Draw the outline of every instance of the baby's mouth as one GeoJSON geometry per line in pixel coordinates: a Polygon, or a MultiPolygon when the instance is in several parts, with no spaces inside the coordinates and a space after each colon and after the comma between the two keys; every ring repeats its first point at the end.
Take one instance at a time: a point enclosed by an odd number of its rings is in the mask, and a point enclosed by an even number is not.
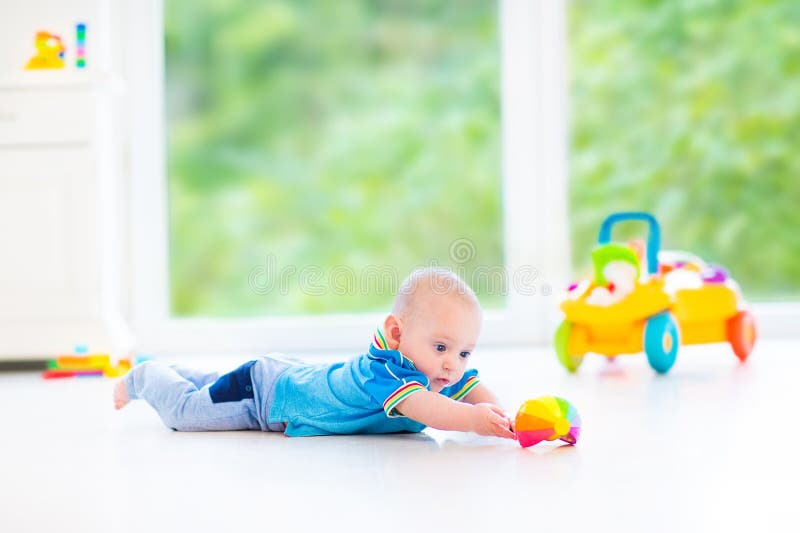
{"type": "Polygon", "coordinates": [[[450,383],[449,379],[441,378],[436,378],[435,381],[437,384],[443,386],[441,387],[446,387],[450,383]]]}

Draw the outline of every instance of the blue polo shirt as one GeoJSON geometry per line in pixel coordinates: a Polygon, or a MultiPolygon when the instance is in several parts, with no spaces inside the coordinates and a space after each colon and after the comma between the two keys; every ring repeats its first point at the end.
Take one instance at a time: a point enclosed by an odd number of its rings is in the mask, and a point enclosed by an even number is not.
{"type": "MultiPolygon", "coordinates": [[[[379,328],[367,353],[345,362],[330,364],[308,364],[294,365],[281,374],[275,385],[274,401],[269,414],[269,423],[286,422],[285,434],[290,436],[372,433],[420,432],[427,426],[401,415],[396,408],[397,404],[417,392],[430,389],[429,379],[417,369],[410,359],[398,351],[389,349],[379,328]]],[[[440,393],[457,401],[465,397],[479,382],[477,370],[469,369],[457,383],[443,389],[440,393]]]]}

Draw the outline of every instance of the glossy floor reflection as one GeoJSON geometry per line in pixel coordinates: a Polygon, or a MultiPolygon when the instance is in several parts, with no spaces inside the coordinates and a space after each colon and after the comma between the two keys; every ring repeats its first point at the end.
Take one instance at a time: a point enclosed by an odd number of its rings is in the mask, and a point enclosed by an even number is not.
{"type": "MultiPolygon", "coordinates": [[[[118,532],[271,530],[279,527],[286,531],[403,531],[427,528],[449,531],[695,531],[797,531],[800,515],[796,504],[800,474],[797,423],[800,342],[762,342],[747,365],[740,365],[725,345],[683,349],[669,376],[655,376],[642,356],[622,358],[610,364],[600,357],[589,357],[577,375],[565,374],[545,348],[476,351],[473,363],[511,411],[528,398],[548,394],[566,397],[579,409],[584,424],[581,439],[576,447],[550,443],[523,450],[515,442],[431,430],[421,435],[360,436],[295,438],[257,432],[177,433],[166,429],[147,405],[137,401],[119,413],[111,409],[111,381],[86,379],[43,382],[36,374],[0,374],[0,411],[4,425],[0,449],[0,531],[118,532]]],[[[213,368],[231,368],[246,358],[197,358],[179,360],[213,368]]]]}

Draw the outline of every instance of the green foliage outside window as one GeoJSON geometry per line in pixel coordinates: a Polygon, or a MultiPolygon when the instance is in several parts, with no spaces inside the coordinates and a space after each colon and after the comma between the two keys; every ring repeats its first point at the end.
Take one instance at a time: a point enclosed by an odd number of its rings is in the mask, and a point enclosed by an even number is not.
{"type": "MultiPolygon", "coordinates": [[[[385,310],[399,281],[414,267],[435,263],[464,268],[467,274],[479,266],[502,265],[499,114],[499,58],[496,2],[483,0],[346,0],[166,0],[165,25],[172,308],[176,315],[238,316],[385,310]],[[465,241],[471,249],[466,257],[452,254],[452,246],[465,241]],[[360,285],[368,270],[379,270],[379,280],[360,285]]],[[[503,295],[481,293],[485,305],[502,307],[503,295]]]]}

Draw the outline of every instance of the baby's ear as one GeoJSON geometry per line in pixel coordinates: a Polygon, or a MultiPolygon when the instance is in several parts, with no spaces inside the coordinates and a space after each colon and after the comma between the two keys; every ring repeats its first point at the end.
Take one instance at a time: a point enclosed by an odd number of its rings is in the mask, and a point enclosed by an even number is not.
{"type": "Polygon", "coordinates": [[[386,318],[384,323],[383,330],[389,349],[396,350],[398,349],[400,342],[402,325],[402,321],[394,315],[390,314],[386,318]]]}

